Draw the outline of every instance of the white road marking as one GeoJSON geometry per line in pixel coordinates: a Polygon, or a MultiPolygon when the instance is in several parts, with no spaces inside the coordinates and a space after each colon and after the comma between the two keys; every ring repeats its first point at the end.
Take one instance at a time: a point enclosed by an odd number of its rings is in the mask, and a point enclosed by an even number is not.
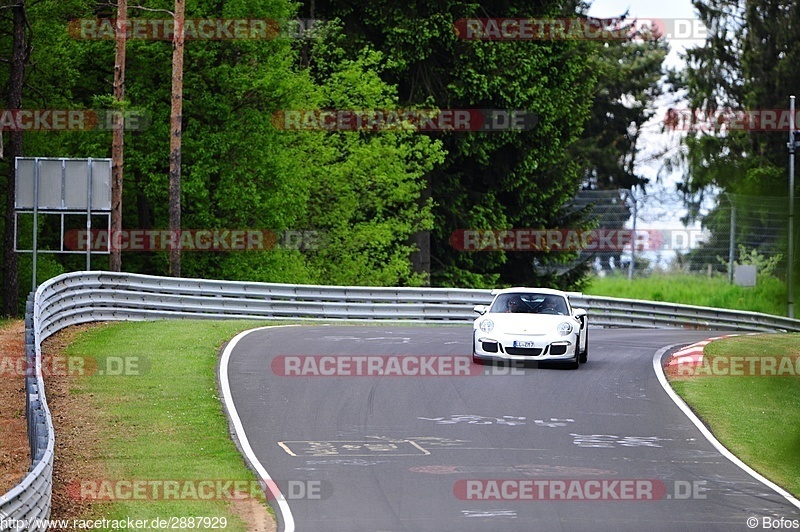
{"type": "Polygon", "coordinates": [[[464,517],[475,517],[479,518],[492,517],[504,517],[517,518],[517,512],[512,510],[498,509],[500,510],[462,510],[461,512],[464,517]]]}
{"type": "Polygon", "coordinates": [[[228,373],[228,364],[232,351],[241,339],[253,332],[280,327],[291,327],[296,325],[283,325],[281,326],[265,326],[241,332],[232,339],[226,347],[221,357],[219,369],[222,398],[225,404],[243,453],[253,466],[272,494],[273,499],[277,504],[283,518],[284,532],[294,532],[295,524],[291,510],[285,498],[281,493],[276,482],[270,482],[272,478],[256,456],[250,444],[232,398],[228,373]]]}
{"type": "Polygon", "coordinates": [[[416,418],[420,420],[434,421],[438,424],[456,424],[461,422],[465,422],[469,424],[486,425],[492,425],[492,424],[513,426],[518,425],[525,425],[525,417],[505,416],[501,418],[497,418],[475,415],[451,415],[449,419],[442,417],[433,418],[421,417],[416,418]]]}
{"type": "Polygon", "coordinates": [[[292,456],[322,457],[341,456],[349,457],[356,456],[410,456],[431,455],[428,451],[412,440],[403,439],[391,441],[337,440],[317,440],[281,441],[277,444],[292,456]]]}

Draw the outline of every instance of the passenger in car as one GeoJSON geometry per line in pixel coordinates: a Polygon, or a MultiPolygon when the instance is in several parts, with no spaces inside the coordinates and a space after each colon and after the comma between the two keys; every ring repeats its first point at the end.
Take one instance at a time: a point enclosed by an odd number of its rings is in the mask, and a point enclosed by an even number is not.
{"type": "Polygon", "coordinates": [[[521,313],[526,311],[523,302],[519,296],[514,296],[510,298],[507,304],[507,308],[506,312],[517,313],[521,313]]]}

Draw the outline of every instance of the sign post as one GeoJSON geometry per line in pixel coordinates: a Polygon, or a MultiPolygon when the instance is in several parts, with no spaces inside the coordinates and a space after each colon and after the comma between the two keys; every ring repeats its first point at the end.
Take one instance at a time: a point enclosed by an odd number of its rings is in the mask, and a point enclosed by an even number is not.
{"type": "MultiPolygon", "coordinates": [[[[91,268],[92,239],[91,234],[93,215],[105,215],[110,230],[111,192],[111,159],[83,158],[79,159],[34,157],[30,158],[19,157],[15,159],[16,184],[14,251],[19,252],[32,252],[32,290],[37,288],[37,260],[39,253],[86,253],[86,270],[91,268]],[[65,234],[65,216],[85,216],[86,238],[86,249],[69,250],[64,248],[65,234]],[[60,217],[60,249],[39,249],[39,220],[41,215],[60,217]],[[31,243],[31,249],[20,249],[18,245],[19,227],[18,217],[23,214],[31,214],[33,223],[31,243]]],[[[99,252],[108,253],[108,249],[99,252]]]]}

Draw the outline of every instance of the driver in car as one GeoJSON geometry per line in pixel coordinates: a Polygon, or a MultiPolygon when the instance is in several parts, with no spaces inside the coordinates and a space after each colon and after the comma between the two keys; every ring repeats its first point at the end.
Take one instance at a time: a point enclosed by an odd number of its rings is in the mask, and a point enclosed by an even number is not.
{"type": "Polygon", "coordinates": [[[543,303],[541,308],[539,311],[540,313],[555,314],[562,314],[561,309],[557,302],[555,298],[551,297],[547,297],[543,303]]]}

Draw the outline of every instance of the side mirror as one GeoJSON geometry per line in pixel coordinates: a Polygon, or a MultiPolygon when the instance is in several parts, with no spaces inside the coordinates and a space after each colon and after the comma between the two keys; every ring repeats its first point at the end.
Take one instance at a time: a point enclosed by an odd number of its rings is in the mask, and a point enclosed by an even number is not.
{"type": "Polygon", "coordinates": [[[588,313],[585,309],[573,308],[573,317],[578,320],[581,324],[581,329],[585,328],[586,326],[588,313]]]}
{"type": "Polygon", "coordinates": [[[476,305],[473,307],[473,311],[481,315],[485,314],[486,313],[488,309],[487,305],[476,305]]]}

